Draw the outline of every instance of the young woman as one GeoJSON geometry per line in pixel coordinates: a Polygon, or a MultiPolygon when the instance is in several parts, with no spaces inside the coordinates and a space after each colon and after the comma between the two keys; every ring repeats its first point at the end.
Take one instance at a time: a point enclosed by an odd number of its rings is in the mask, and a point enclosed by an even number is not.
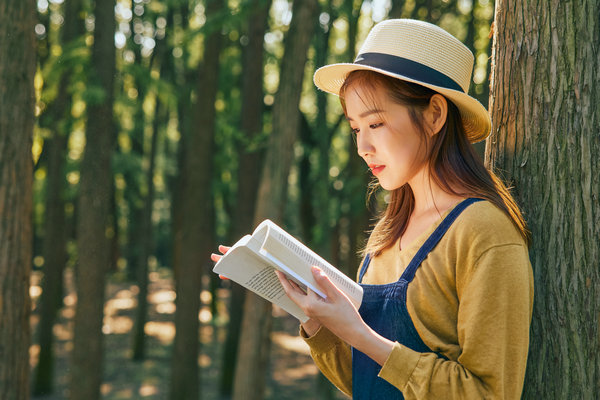
{"type": "Polygon", "coordinates": [[[413,20],[389,20],[378,24],[371,30],[354,63],[329,65],[319,69],[313,80],[321,90],[339,95],[345,114],[356,137],[357,150],[383,189],[389,191],[389,203],[369,237],[358,279],[364,289],[363,301],[358,311],[352,304],[318,268],[312,268],[315,279],[328,298],[324,299],[311,291],[305,292],[283,275],[278,274],[288,296],[311,318],[301,326],[301,334],[309,345],[317,366],[341,390],[357,399],[519,399],[521,394],[527,358],[533,297],[533,279],[528,254],[529,237],[520,211],[506,188],[494,174],[486,169],[473,151],[471,143],[485,139],[490,131],[491,124],[487,110],[468,94],[474,57],[462,43],[437,26],[413,20]]]}
{"type": "Polygon", "coordinates": [[[376,25],[369,34],[355,62],[325,66],[316,72],[314,82],[320,89],[339,95],[347,118],[356,137],[357,150],[383,189],[390,191],[390,200],[369,238],[358,278],[364,289],[364,300],[359,310],[315,267],[312,272],[328,299],[311,292],[306,293],[280,273],[280,279],[289,297],[297,303],[311,319],[300,328],[318,367],[338,388],[357,399],[520,399],[525,372],[533,298],[533,279],[528,254],[529,237],[520,211],[506,188],[492,172],[487,171],[470,144],[488,137],[491,124],[487,110],[468,94],[474,56],[461,42],[437,26],[414,20],[388,20],[376,25]]]}

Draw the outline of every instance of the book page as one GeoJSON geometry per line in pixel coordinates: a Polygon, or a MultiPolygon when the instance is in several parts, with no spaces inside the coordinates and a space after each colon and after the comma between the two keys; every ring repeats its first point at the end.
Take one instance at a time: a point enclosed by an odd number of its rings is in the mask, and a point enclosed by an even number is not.
{"type": "Polygon", "coordinates": [[[270,221],[264,221],[257,229],[252,236],[258,240],[263,239],[260,253],[272,262],[281,270],[303,284],[309,287],[321,296],[326,297],[318,287],[312,275],[311,266],[319,266],[335,285],[347,295],[358,309],[362,301],[362,287],[330,264],[321,257],[274,223],[270,221]]]}
{"type": "Polygon", "coordinates": [[[263,258],[244,245],[238,245],[239,241],[221,259],[215,266],[212,271],[228,278],[280,307],[303,322],[307,322],[308,318],[299,307],[288,298],[284,290],[275,273],[275,268],[263,258]]]}

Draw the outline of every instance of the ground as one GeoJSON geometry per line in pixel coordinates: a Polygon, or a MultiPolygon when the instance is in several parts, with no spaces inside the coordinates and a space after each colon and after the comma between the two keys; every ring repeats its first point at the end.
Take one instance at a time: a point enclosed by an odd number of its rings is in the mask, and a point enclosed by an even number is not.
{"type": "MultiPolygon", "coordinates": [[[[138,363],[131,360],[133,313],[137,303],[137,287],[131,283],[109,279],[106,292],[104,331],[105,346],[104,379],[101,389],[103,400],[138,399],[159,400],[168,399],[171,345],[175,332],[173,321],[175,291],[169,270],[150,273],[149,297],[149,319],[145,329],[147,337],[147,358],[138,363]]],[[[268,371],[266,399],[324,399],[318,388],[317,370],[309,356],[307,346],[298,336],[298,321],[284,312],[276,309],[272,336],[271,365],[268,371]]],[[[218,291],[221,306],[218,318],[213,319],[208,307],[203,307],[200,313],[202,350],[198,360],[201,366],[201,388],[202,400],[219,399],[218,392],[222,347],[226,334],[226,313],[225,306],[229,292],[226,288],[218,291]]],[[[76,300],[69,271],[65,275],[66,298],[54,329],[55,339],[55,394],[33,398],[39,400],[52,400],[67,399],[69,364],[69,353],[72,346],[73,319],[76,300]]],[[[40,272],[34,272],[30,291],[33,299],[32,325],[33,337],[30,353],[30,361],[33,372],[39,351],[35,331],[39,318],[40,272]]],[[[210,303],[210,292],[202,291],[203,304],[210,303]]],[[[346,399],[344,395],[334,389],[333,399],[346,399]]]]}

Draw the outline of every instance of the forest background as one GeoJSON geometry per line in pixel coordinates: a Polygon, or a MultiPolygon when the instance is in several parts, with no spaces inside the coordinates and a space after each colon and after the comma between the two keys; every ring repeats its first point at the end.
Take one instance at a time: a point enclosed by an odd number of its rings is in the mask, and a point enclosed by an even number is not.
{"type": "Polygon", "coordinates": [[[351,277],[356,273],[359,251],[374,217],[385,202],[384,191],[368,199],[369,171],[358,157],[337,97],[319,92],[311,82],[315,69],[328,63],[352,61],[371,26],[386,18],[414,18],[438,24],[464,42],[476,56],[470,93],[490,109],[495,124],[491,138],[477,145],[477,152],[511,184],[533,232],[532,262],[536,279],[536,306],[532,328],[532,345],[524,398],[591,398],[600,391],[600,316],[598,176],[600,97],[597,83],[600,66],[598,1],[525,3],[497,0],[303,0],[42,0],[0,3],[0,90],[0,177],[0,279],[0,399],[126,399],[227,399],[344,398],[313,366],[294,319],[211,273],[210,253],[221,243],[232,243],[266,217],[275,220],[351,277]]]}

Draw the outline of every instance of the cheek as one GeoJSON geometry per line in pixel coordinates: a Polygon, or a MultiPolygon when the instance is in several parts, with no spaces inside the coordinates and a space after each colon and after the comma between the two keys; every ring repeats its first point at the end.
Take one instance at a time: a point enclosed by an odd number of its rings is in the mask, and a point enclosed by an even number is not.
{"type": "Polygon", "coordinates": [[[395,152],[398,160],[407,168],[411,170],[420,168],[427,160],[427,147],[418,135],[408,135],[397,142],[397,146],[395,148],[395,152]]]}

